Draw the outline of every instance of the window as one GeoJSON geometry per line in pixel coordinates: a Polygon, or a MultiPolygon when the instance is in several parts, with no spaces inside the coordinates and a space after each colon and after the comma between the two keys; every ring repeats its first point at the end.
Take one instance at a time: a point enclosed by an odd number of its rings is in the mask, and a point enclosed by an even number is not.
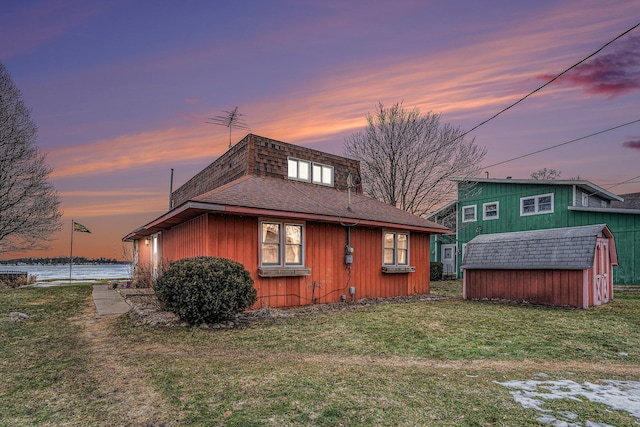
{"type": "Polygon", "coordinates": [[[310,167],[311,165],[309,161],[299,160],[301,159],[288,158],[288,175],[289,179],[304,181],[310,181],[310,167]]]}
{"type": "Polygon", "coordinates": [[[609,207],[608,204],[609,203],[605,200],[601,200],[600,203],[600,204],[602,208],[606,208],[609,207]]]}
{"type": "Polygon", "coordinates": [[[462,217],[463,222],[475,222],[476,220],[476,216],[477,208],[474,204],[473,206],[466,206],[462,208],[462,217]]]}
{"type": "Polygon", "coordinates": [[[521,211],[521,216],[540,214],[553,213],[554,209],[553,200],[554,202],[554,194],[547,194],[545,195],[533,196],[520,199],[521,211]]]}
{"type": "Polygon", "coordinates": [[[312,170],[312,182],[318,184],[324,185],[333,186],[333,167],[317,163],[313,163],[312,170]]]}
{"type": "Polygon", "coordinates": [[[293,158],[288,158],[288,178],[290,179],[308,182],[312,182],[316,184],[330,186],[334,186],[334,168],[331,166],[318,163],[312,163],[309,161],[293,158]]]}
{"type": "Polygon", "coordinates": [[[499,217],[499,202],[490,202],[492,203],[487,203],[483,204],[483,220],[489,220],[498,219],[499,217]]]}
{"type": "Polygon", "coordinates": [[[303,225],[299,224],[290,224],[274,222],[262,222],[261,227],[261,265],[267,267],[272,266],[274,267],[303,266],[303,225]]]}
{"type": "Polygon", "coordinates": [[[581,193],[581,195],[582,201],[581,206],[586,207],[590,206],[589,205],[589,195],[586,193],[581,193]]]}
{"type": "Polygon", "coordinates": [[[408,266],[409,262],[409,248],[408,243],[409,239],[409,235],[405,233],[384,232],[384,239],[383,264],[387,266],[408,266]]]}

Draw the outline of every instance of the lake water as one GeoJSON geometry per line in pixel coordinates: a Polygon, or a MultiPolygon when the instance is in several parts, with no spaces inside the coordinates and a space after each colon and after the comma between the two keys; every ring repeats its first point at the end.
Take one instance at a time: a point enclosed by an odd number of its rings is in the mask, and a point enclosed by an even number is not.
{"type": "MultiPolygon", "coordinates": [[[[107,279],[125,279],[130,277],[130,266],[125,264],[84,264],[78,265],[74,264],[72,268],[71,280],[107,279]]],[[[0,272],[5,271],[19,271],[26,272],[31,276],[35,276],[37,281],[62,280],[69,280],[69,264],[62,264],[58,265],[0,265],[0,272]]]]}

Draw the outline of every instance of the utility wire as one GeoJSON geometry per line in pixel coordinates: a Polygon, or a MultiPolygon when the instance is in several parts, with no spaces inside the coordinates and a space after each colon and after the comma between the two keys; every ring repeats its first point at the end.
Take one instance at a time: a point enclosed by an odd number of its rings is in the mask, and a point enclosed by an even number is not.
{"type": "Polygon", "coordinates": [[[506,160],[484,167],[483,169],[487,169],[496,166],[500,165],[516,160],[536,154],[556,148],[565,145],[611,131],[617,129],[639,122],[640,122],[640,119],[636,119],[636,120],[619,125],[600,131],[565,142],[548,147],[526,154],[506,160]]]}
{"type": "Polygon", "coordinates": [[[594,52],[560,73],[547,82],[515,102],[504,108],[489,118],[485,120],[459,136],[455,139],[459,139],[464,137],[473,131],[482,126],[523,101],[534,94],[552,83],[563,75],[565,74],[587,60],[596,55],[609,45],[640,26],[640,22],[606,43],[594,52]]]}

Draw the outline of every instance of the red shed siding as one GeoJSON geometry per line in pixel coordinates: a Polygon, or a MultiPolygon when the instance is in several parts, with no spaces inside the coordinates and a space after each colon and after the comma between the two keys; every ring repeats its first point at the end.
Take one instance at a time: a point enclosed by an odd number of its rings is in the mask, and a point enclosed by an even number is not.
{"type": "MultiPolygon", "coordinates": [[[[561,306],[584,307],[586,302],[584,298],[589,298],[584,292],[584,270],[464,270],[465,299],[499,299],[545,305],[561,306]]],[[[592,274],[589,268],[588,273],[589,290],[591,288],[592,274]]]]}
{"type": "Polygon", "coordinates": [[[316,303],[339,302],[343,293],[349,299],[349,286],[356,287],[356,299],[367,298],[379,298],[409,295],[417,293],[426,294],[430,292],[429,275],[429,234],[410,233],[410,264],[416,267],[415,273],[382,274],[382,229],[351,227],[351,245],[354,249],[353,263],[350,269],[344,265],[344,249],[347,240],[346,227],[327,223],[307,222],[305,226],[305,266],[311,269],[311,276],[281,277],[265,278],[258,276],[259,258],[259,218],[205,214],[162,233],[163,237],[163,258],[169,261],[202,255],[226,257],[242,263],[254,279],[259,299],[255,307],[286,307],[312,304],[312,297],[316,303]]]}

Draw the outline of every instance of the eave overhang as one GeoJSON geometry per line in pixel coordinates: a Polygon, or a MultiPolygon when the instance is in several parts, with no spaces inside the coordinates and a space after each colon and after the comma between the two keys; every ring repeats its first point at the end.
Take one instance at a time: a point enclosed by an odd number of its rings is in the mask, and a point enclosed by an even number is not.
{"type": "Polygon", "coordinates": [[[170,211],[144,226],[135,230],[124,237],[122,241],[131,241],[146,237],[161,231],[167,230],[179,224],[206,213],[222,213],[231,215],[265,217],[271,217],[321,222],[351,226],[364,226],[380,228],[386,228],[434,234],[452,234],[451,230],[445,228],[425,227],[364,219],[354,217],[342,217],[326,215],[275,210],[226,205],[189,201],[170,211]]]}

